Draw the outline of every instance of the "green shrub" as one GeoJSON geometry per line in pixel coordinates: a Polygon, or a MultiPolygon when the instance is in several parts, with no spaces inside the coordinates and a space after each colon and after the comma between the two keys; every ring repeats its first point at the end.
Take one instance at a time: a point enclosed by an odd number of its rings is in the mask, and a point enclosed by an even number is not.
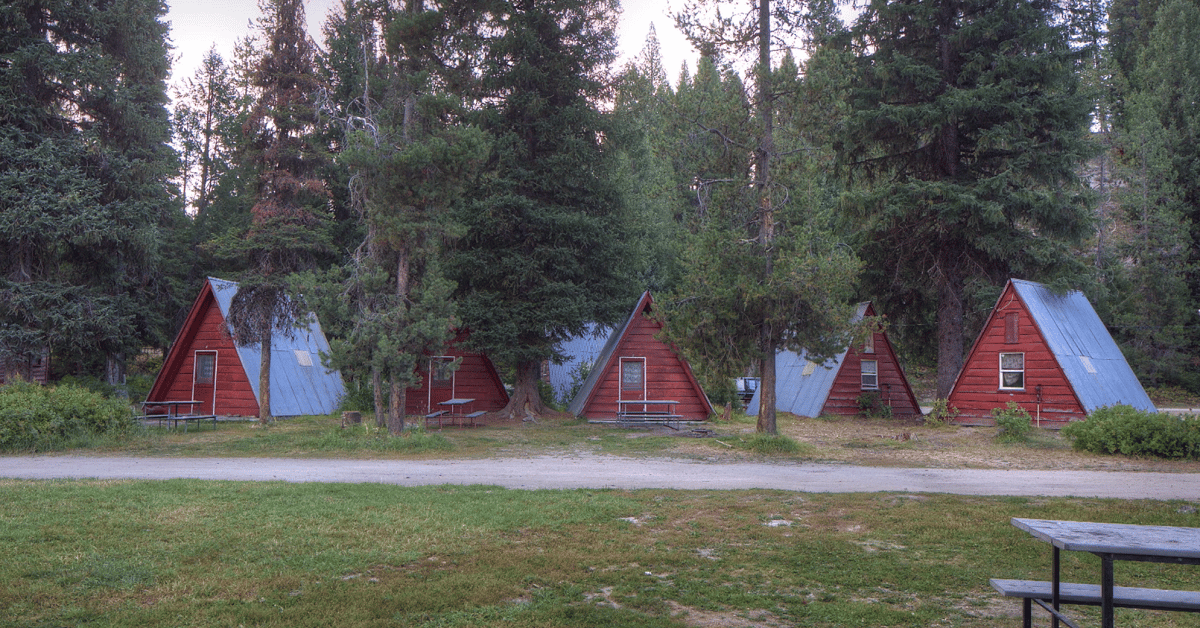
{"type": "Polygon", "coordinates": [[[999,430],[996,437],[1000,442],[1011,443],[1027,442],[1033,431],[1032,419],[1028,412],[1018,404],[1010,401],[1004,409],[994,408],[991,413],[999,430]]]}
{"type": "Polygon", "coordinates": [[[1061,432],[1064,437],[1071,439],[1074,449],[1096,453],[1157,457],[1175,459],[1200,459],[1200,419],[1194,416],[1174,416],[1164,413],[1154,413],[1138,410],[1126,404],[1098,409],[1091,413],[1086,420],[1068,424],[1061,432]]]}
{"type": "Polygon", "coordinates": [[[350,380],[346,388],[346,392],[339,401],[338,411],[346,411],[374,412],[374,395],[372,387],[369,381],[357,380],[350,380]]]}
{"type": "Polygon", "coordinates": [[[21,381],[0,387],[0,450],[41,450],[62,447],[67,440],[75,436],[117,434],[127,432],[134,424],[130,407],[125,401],[105,398],[101,393],[70,385],[46,387],[21,381]]]}
{"type": "Polygon", "coordinates": [[[860,394],[856,399],[859,414],[865,418],[882,418],[887,419],[892,417],[892,408],[884,402],[882,395],[877,391],[868,391],[860,394]]]}
{"type": "Polygon", "coordinates": [[[796,441],[785,436],[777,435],[773,436],[765,433],[757,433],[748,439],[747,444],[748,449],[757,453],[770,455],[787,454],[798,454],[807,453],[811,446],[803,446],[796,441]]]}
{"type": "Polygon", "coordinates": [[[947,399],[942,398],[933,400],[929,414],[925,418],[926,424],[933,426],[940,426],[949,425],[959,413],[956,407],[949,405],[947,399]]]}

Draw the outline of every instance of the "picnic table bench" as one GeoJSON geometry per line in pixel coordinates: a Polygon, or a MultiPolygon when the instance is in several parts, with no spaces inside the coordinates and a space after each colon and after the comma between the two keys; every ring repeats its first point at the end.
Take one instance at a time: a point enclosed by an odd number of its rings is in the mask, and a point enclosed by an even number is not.
{"type": "Polygon", "coordinates": [[[1200,612],[1200,592],[1114,586],[1113,561],[1137,561],[1200,565],[1200,528],[1153,526],[1012,518],[1013,525],[1052,545],[1052,581],[992,579],[990,584],[1002,595],[1023,599],[1023,626],[1032,627],[1032,604],[1036,603],[1050,614],[1055,628],[1061,622],[1072,628],[1078,628],[1061,610],[1062,603],[1101,606],[1101,628],[1114,628],[1114,607],[1169,611],[1200,612]],[[1060,578],[1060,550],[1089,552],[1099,556],[1101,565],[1100,584],[1063,583],[1060,578]]]}
{"type": "Polygon", "coordinates": [[[142,420],[157,420],[160,427],[166,422],[170,424],[171,429],[177,429],[180,423],[183,423],[185,434],[187,431],[189,422],[195,422],[198,428],[203,420],[211,420],[215,430],[217,425],[217,414],[194,414],[190,412],[186,414],[179,414],[180,406],[193,406],[203,403],[195,400],[173,400],[171,401],[145,401],[141,403],[143,411],[142,420]],[[162,406],[167,409],[167,413],[150,413],[146,411],[150,408],[157,408],[162,406]]]}
{"type": "Polygon", "coordinates": [[[428,429],[432,420],[437,419],[439,430],[445,420],[452,420],[457,425],[464,425],[468,421],[472,427],[476,425],[475,419],[487,413],[482,410],[468,413],[454,412],[476,401],[472,398],[455,398],[437,403],[448,408],[433,411],[425,415],[425,424],[428,429]]]}
{"type": "Polygon", "coordinates": [[[618,407],[615,420],[589,420],[593,423],[612,423],[628,425],[664,425],[672,429],[677,429],[683,417],[676,413],[675,407],[680,403],[675,400],[646,400],[618,400],[618,407]]]}

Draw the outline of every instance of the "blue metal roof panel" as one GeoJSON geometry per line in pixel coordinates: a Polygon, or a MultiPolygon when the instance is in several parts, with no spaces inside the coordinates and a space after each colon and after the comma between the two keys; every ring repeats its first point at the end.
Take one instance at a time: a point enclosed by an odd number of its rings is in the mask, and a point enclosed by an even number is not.
{"type": "MultiPolygon", "coordinates": [[[[293,329],[291,334],[276,333],[272,340],[271,363],[271,412],[276,416],[320,415],[334,412],[345,393],[344,385],[339,371],[328,369],[321,364],[321,353],[329,353],[330,347],[314,314],[306,325],[293,329]]],[[[237,346],[239,357],[256,399],[260,399],[259,382],[261,351],[257,343],[237,346]]],[[[209,277],[215,296],[223,317],[227,319],[231,302],[238,289],[237,283],[209,277]]]]}
{"type": "Polygon", "coordinates": [[[1071,385],[1085,410],[1089,413],[1101,407],[1123,404],[1142,410],[1154,412],[1155,408],[1124,356],[1090,303],[1080,291],[1073,291],[1060,295],[1035,282],[1013,279],[1012,283],[1071,385]]]}
{"type": "MultiPolygon", "coordinates": [[[[783,351],[776,354],[776,409],[805,417],[814,418],[820,415],[831,390],[847,351],[843,351],[835,358],[828,359],[821,365],[809,365],[806,350],[798,354],[791,351],[783,351]]],[[[760,405],[761,385],[747,407],[746,415],[757,416],[760,405]]]]}
{"type": "MultiPolygon", "coordinates": [[[[834,358],[827,359],[820,367],[815,365],[805,374],[809,363],[806,350],[802,350],[800,354],[790,351],[781,351],[776,354],[776,409],[811,418],[819,416],[831,391],[840,369],[841,364],[849,350],[848,347],[834,358]]],[[[746,411],[747,416],[757,416],[760,402],[761,386],[756,391],[746,411]]],[[[863,319],[871,302],[861,302],[850,322],[857,322],[863,319]]]]}
{"type": "Polygon", "coordinates": [[[587,330],[584,334],[560,343],[558,350],[565,358],[561,364],[550,363],[548,368],[550,383],[556,398],[561,400],[568,395],[579,369],[586,364],[590,368],[596,364],[596,360],[614,331],[610,328],[588,323],[587,330]]]}

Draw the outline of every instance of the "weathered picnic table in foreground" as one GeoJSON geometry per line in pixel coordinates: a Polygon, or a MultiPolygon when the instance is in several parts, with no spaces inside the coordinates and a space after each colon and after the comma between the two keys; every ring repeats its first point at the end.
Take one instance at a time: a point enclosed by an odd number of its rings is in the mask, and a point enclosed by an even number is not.
{"type": "Polygon", "coordinates": [[[1052,615],[1052,626],[1057,627],[1060,621],[1073,628],[1078,626],[1061,612],[1061,604],[1076,604],[1101,606],[1101,628],[1114,628],[1114,607],[1173,611],[1200,612],[1200,592],[1121,587],[1115,586],[1113,566],[1115,561],[1134,561],[1200,565],[1200,528],[1192,528],[1012,518],[1011,524],[1052,545],[1052,579],[1048,582],[1037,581],[992,579],[991,585],[1004,596],[1023,598],[1023,626],[1031,627],[1031,602],[1036,603],[1052,615]],[[1065,583],[1060,581],[1060,554],[1061,550],[1090,552],[1100,557],[1100,585],[1065,583]]]}

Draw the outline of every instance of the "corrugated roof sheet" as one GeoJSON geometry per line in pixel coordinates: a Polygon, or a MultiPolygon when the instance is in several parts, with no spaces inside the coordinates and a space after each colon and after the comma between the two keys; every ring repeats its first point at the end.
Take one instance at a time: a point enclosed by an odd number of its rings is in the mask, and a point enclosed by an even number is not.
{"type": "Polygon", "coordinates": [[[1109,332],[1086,297],[1080,291],[1071,291],[1063,295],[1055,294],[1043,285],[1029,281],[1012,279],[1011,282],[1072,386],[1080,402],[1088,413],[1102,407],[1123,404],[1142,410],[1157,411],[1109,332]]]}
{"type": "MultiPolygon", "coordinates": [[[[812,364],[807,358],[807,352],[803,349],[800,354],[786,350],[776,353],[776,410],[790,412],[799,416],[814,418],[819,416],[829,395],[849,348],[847,347],[838,356],[828,359],[821,365],[812,364]]],[[[747,416],[758,416],[761,391],[761,385],[746,408],[747,416]]],[[[865,316],[869,302],[859,303],[852,322],[857,322],[865,316]]]]}
{"type": "Polygon", "coordinates": [[[569,394],[577,372],[585,364],[589,367],[596,365],[596,360],[614,331],[610,328],[588,323],[586,332],[559,344],[558,350],[564,357],[562,364],[550,363],[548,368],[550,383],[556,398],[562,400],[569,394]]]}
{"type": "MultiPolygon", "coordinates": [[[[276,333],[272,339],[271,364],[271,411],[274,416],[320,415],[334,412],[345,393],[344,385],[339,371],[322,367],[320,353],[329,353],[330,347],[314,314],[307,326],[294,329],[291,335],[276,333]]],[[[261,352],[258,344],[237,346],[238,354],[256,399],[260,399],[259,384],[261,352]]],[[[227,319],[231,302],[238,289],[237,283],[209,277],[213,292],[223,317],[227,319]]]]}

